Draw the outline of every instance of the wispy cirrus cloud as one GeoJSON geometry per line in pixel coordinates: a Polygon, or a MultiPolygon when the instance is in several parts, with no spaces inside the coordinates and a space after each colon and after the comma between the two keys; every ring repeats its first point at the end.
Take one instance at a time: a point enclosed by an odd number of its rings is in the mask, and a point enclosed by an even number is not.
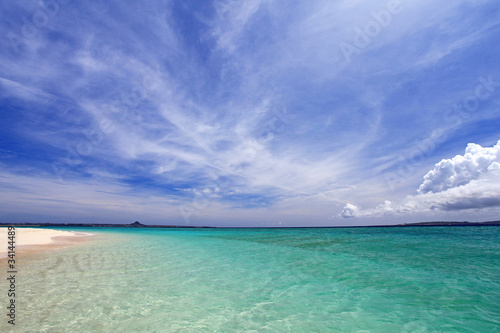
{"type": "MultiPolygon", "coordinates": [[[[42,211],[41,197],[70,200],[72,207],[91,207],[81,200],[82,193],[93,193],[99,199],[107,187],[112,188],[100,208],[119,206],[158,222],[164,220],[187,223],[181,209],[190,211],[190,223],[223,220],[225,224],[239,224],[233,220],[244,213],[263,224],[296,218],[292,224],[321,224],[344,223],[327,219],[349,201],[372,207],[381,196],[392,200],[409,195],[436,160],[458,153],[466,142],[489,144],[498,140],[499,132],[483,123],[498,121],[495,93],[453,131],[447,140],[436,145],[410,177],[403,178],[396,189],[388,189],[383,173],[399,168],[399,158],[442,126],[444,110],[473,89],[479,75],[500,78],[494,57],[497,53],[498,22],[492,13],[499,12],[495,2],[391,1],[299,1],[289,5],[272,0],[238,1],[219,0],[206,2],[137,2],[97,1],[84,4],[59,2],[59,10],[48,13],[45,3],[0,4],[6,15],[0,24],[1,29],[19,37],[15,42],[7,37],[0,41],[0,80],[3,121],[2,148],[11,158],[0,158],[0,165],[8,188],[16,187],[21,175],[42,185],[31,189],[37,211],[42,211]],[[357,34],[391,6],[399,7],[386,26],[347,62],[340,44],[353,44],[357,34]],[[32,17],[45,9],[49,18],[43,25],[32,17]],[[23,34],[32,24],[37,34],[23,34]],[[148,214],[141,207],[161,212],[148,214]],[[43,186],[56,188],[56,192],[43,190],[43,186]]],[[[57,211],[42,210],[50,216],[57,216],[57,211]]]]}

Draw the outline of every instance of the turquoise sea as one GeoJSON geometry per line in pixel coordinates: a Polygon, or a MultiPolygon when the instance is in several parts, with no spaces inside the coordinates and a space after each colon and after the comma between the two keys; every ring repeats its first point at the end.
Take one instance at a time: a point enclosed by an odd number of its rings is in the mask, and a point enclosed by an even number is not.
{"type": "MultiPolygon", "coordinates": [[[[179,229],[71,228],[71,230],[94,233],[98,237],[94,241],[19,259],[17,323],[15,332],[385,332],[500,332],[500,227],[407,227],[400,228],[258,229],[179,229]]],[[[7,332],[11,330],[3,313],[0,331],[7,332]]]]}

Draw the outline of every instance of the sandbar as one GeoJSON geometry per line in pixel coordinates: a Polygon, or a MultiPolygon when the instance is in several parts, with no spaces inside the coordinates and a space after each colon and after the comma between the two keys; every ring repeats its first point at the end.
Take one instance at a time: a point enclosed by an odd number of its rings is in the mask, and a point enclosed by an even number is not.
{"type": "MultiPolygon", "coordinates": [[[[82,236],[89,236],[92,234],[51,229],[31,228],[21,228],[15,227],[15,248],[16,254],[24,254],[33,253],[75,243],[79,243],[89,237],[79,237],[82,236]]],[[[0,227],[0,259],[5,258],[8,252],[8,227],[0,227]]]]}

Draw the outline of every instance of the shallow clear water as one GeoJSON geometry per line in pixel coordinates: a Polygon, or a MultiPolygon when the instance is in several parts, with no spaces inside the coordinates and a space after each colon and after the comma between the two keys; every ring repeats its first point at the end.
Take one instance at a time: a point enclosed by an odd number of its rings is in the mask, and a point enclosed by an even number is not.
{"type": "MultiPolygon", "coordinates": [[[[16,331],[25,332],[500,332],[500,227],[434,227],[426,228],[286,229],[77,229],[100,234],[100,240],[27,258],[19,262],[17,323],[16,331]]],[[[0,324],[0,331],[10,330],[4,318],[0,324]]]]}

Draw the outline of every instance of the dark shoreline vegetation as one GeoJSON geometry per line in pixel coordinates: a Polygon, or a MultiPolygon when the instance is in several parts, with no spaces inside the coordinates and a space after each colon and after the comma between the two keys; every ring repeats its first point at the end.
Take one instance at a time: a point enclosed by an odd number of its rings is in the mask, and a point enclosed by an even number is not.
{"type": "Polygon", "coordinates": [[[455,226],[464,227],[497,226],[500,226],[500,219],[499,221],[477,222],[470,222],[466,221],[460,222],[451,221],[449,222],[445,221],[423,222],[389,225],[378,225],[356,226],[318,226],[296,227],[225,227],[203,226],[192,226],[170,225],[146,225],[136,221],[134,223],[126,224],[105,224],[83,223],[0,223],[0,226],[31,227],[98,227],[140,228],[206,228],[229,229],[296,229],[319,228],[368,228],[409,227],[457,227],[455,226]]]}

